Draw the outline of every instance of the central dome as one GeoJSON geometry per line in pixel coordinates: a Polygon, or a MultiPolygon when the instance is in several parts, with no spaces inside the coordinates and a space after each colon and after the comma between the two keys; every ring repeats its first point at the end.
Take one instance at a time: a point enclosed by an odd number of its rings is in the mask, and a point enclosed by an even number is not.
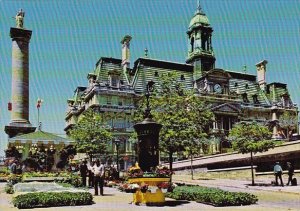
{"type": "Polygon", "coordinates": [[[190,22],[189,26],[189,30],[191,29],[202,25],[203,26],[209,26],[210,24],[208,19],[204,12],[202,11],[200,5],[199,5],[193,17],[190,22]]]}

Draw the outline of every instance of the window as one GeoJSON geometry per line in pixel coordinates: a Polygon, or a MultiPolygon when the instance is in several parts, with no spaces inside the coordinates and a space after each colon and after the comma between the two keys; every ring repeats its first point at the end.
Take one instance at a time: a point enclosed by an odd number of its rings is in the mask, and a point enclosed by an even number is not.
{"type": "Polygon", "coordinates": [[[119,87],[119,77],[115,75],[111,75],[110,78],[111,79],[110,82],[110,86],[113,87],[119,87]]]}
{"type": "Polygon", "coordinates": [[[119,99],[118,104],[120,106],[124,105],[123,104],[122,99],[119,99]]]}
{"type": "Polygon", "coordinates": [[[236,82],[234,85],[234,87],[238,87],[238,83],[236,82]]]}
{"type": "Polygon", "coordinates": [[[282,95],[281,102],[282,100],[282,105],[285,107],[290,107],[290,101],[289,96],[285,95],[283,97],[282,95]]]}
{"type": "Polygon", "coordinates": [[[107,96],[107,105],[111,105],[111,97],[109,96],[107,96]]]}
{"type": "Polygon", "coordinates": [[[194,50],[194,37],[192,37],[191,40],[190,45],[191,43],[191,52],[195,51],[194,50]]]}
{"type": "Polygon", "coordinates": [[[157,71],[156,70],[154,76],[157,77],[159,76],[157,71]]]}
{"type": "Polygon", "coordinates": [[[245,89],[249,89],[249,85],[247,84],[245,84],[245,89]]]}
{"type": "Polygon", "coordinates": [[[253,103],[255,104],[259,104],[258,96],[256,94],[252,96],[253,98],[253,103]]]}
{"type": "Polygon", "coordinates": [[[185,79],[184,75],[181,75],[181,80],[185,80],[185,79]]]}
{"type": "Polygon", "coordinates": [[[243,102],[245,103],[249,103],[248,96],[247,98],[247,93],[243,93],[242,96],[243,102]]]}

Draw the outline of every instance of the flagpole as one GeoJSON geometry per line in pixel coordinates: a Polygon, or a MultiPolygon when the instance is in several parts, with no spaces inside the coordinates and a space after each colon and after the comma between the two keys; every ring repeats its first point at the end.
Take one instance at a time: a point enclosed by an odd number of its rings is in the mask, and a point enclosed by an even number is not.
{"type": "Polygon", "coordinates": [[[37,127],[38,125],[38,130],[41,130],[40,121],[40,108],[43,101],[42,99],[38,98],[37,101],[37,106],[36,104],[38,111],[38,122],[37,127]]]}
{"type": "Polygon", "coordinates": [[[37,126],[38,124],[38,128],[40,123],[39,118],[39,107],[37,108],[38,112],[38,123],[37,126]]]}

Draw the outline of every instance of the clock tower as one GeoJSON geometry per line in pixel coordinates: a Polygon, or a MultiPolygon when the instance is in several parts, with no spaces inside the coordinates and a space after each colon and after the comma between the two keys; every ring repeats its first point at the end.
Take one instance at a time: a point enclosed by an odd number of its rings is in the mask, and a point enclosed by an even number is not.
{"type": "Polygon", "coordinates": [[[202,10],[199,4],[195,13],[190,22],[187,33],[189,42],[188,55],[186,63],[191,64],[194,66],[193,74],[194,80],[198,79],[206,72],[214,68],[215,64],[215,60],[212,44],[212,34],[213,30],[206,15],[202,10]]]}

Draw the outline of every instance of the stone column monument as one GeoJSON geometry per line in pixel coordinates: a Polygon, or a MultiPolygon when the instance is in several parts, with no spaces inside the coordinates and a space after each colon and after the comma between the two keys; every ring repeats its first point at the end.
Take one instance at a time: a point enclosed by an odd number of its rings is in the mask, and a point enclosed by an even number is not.
{"type": "Polygon", "coordinates": [[[11,121],[8,126],[5,126],[5,131],[10,138],[19,135],[29,133],[35,131],[35,127],[32,127],[29,120],[29,42],[31,37],[32,31],[23,28],[25,12],[21,9],[17,14],[15,18],[16,20],[16,27],[12,27],[10,30],[10,36],[12,39],[12,101],[11,121]]]}

